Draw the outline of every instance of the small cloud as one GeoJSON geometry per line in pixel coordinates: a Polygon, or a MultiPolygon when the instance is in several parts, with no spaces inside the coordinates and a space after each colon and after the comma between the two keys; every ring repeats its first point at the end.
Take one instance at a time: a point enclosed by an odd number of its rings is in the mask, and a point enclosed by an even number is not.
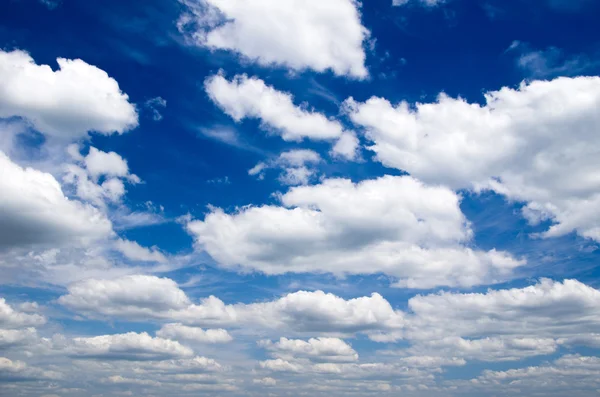
{"type": "Polygon", "coordinates": [[[205,181],[209,184],[220,185],[230,185],[231,183],[231,182],[228,176],[227,176],[220,178],[216,178],[205,181]]]}
{"type": "Polygon", "coordinates": [[[600,66],[600,61],[590,59],[587,55],[579,54],[570,56],[565,54],[563,50],[552,46],[542,50],[537,50],[531,49],[529,45],[516,40],[509,47],[505,52],[516,52],[518,55],[516,62],[517,67],[523,71],[528,77],[541,78],[550,78],[560,76],[572,76],[581,75],[593,68],[600,66]]]}
{"type": "Polygon", "coordinates": [[[39,0],[40,2],[41,3],[45,5],[48,9],[52,10],[56,8],[61,4],[61,0],[39,0]]]}
{"type": "Polygon", "coordinates": [[[161,121],[163,117],[159,110],[166,108],[167,104],[166,100],[159,96],[148,100],[144,104],[145,109],[150,112],[154,121],[161,121]]]}

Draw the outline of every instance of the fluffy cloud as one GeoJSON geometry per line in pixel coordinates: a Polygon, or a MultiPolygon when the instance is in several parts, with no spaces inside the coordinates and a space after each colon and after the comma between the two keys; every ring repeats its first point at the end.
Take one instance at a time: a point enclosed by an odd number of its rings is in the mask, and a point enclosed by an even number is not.
{"type": "Polygon", "coordinates": [[[277,0],[262,0],[242,3],[219,0],[180,0],[187,8],[187,12],[182,15],[178,22],[179,30],[189,35],[195,44],[212,49],[231,50],[264,66],[279,65],[299,71],[309,68],[319,72],[331,70],[337,75],[342,76],[346,75],[357,78],[365,78],[368,74],[365,64],[365,54],[362,47],[363,43],[369,36],[368,30],[361,25],[359,8],[360,2],[353,0],[329,0],[326,5],[317,0],[295,0],[282,2],[277,0]]]}
{"type": "Polygon", "coordinates": [[[4,329],[0,329],[0,349],[5,349],[16,346],[28,345],[35,342],[37,339],[37,333],[35,328],[28,328],[24,329],[10,330],[4,329]]]}
{"type": "Polygon", "coordinates": [[[307,184],[314,176],[316,172],[315,165],[321,162],[321,158],[319,154],[311,150],[303,149],[298,149],[282,153],[275,159],[269,162],[261,162],[248,171],[250,175],[256,175],[259,179],[263,179],[267,169],[274,168],[281,168],[282,171],[278,179],[282,184],[289,185],[302,185],[307,184]]]}
{"type": "Polygon", "coordinates": [[[272,301],[260,303],[227,305],[219,299],[213,296],[201,300],[199,304],[193,304],[181,289],[173,281],[152,276],[128,276],[113,280],[87,280],[69,287],[69,294],[60,297],[58,302],[73,310],[92,315],[96,314],[136,318],[147,318],[175,320],[188,325],[215,326],[240,326],[244,325],[274,329],[289,329],[295,332],[323,332],[342,333],[365,332],[376,330],[396,329],[402,326],[403,318],[401,313],[394,310],[388,302],[379,294],[347,300],[321,291],[311,292],[301,291],[289,294],[272,301]]]}
{"type": "Polygon", "coordinates": [[[3,226],[0,232],[0,247],[10,247],[46,243],[65,243],[74,241],[85,243],[109,236],[112,232],[112,226],[109,220],[95,208],[69,199],[64,195],[60,185],[52,175],[30,168],[23,168],[11,161],[4,153],[0,152],[0,167],[2,174],[0,181],[0,222],[3,226]]]}
{"type": "Polygon", "coordinates": [[[48,65],[37,65],[30,55],[22,51],[17,50],[10,52],[0,51],[0,117],[19,116],[25,118],[33,124],[34,128],[46,134],[62,138],[77,138],[86,135],[89,130],[107,135],[114,133],[122,133],[137,126],[138,118],[135,106],[128,102],[128,96],[121,91],[117,82],[104,71],[81,60],[56,59],[60,70],[55,71],[48,65]]]}
{"type": "Polygon", "coordinates": [[[523,84],[517,89],[505,88],[485,94],[486,103],[481,105],[440,95],[437,102],[413,106],[404,102],[394,106],[385,99],[373,97],[364,103],[357,103],[350,98],[344,105],[352,120],[365,128],[367,138],[374,143],[369,148],[384,165],[404,170],[427,183],[440,183],[456,189],[466,188],[478,190],[490,189],[510,199],[527,202],[523,212],[527,219],[533,224],[549,219],[554,223],[542,236],[547,237],[559,236],[575,231],[583,236],[600,242],[600,181],[596,171],[600,165],[600,147],[596,138],[596,127],[600,122],[600,77],[563,78],[550,81],[535,81],[523,84]]]}
{"type": "Polygon", "coordinates": [[[80,152],[80,147],[76,144],[67,146],[67,151],[76,163],[72,164],[66,164],[63,180],[66,184],[74,186],[77,197],[90,202],[103,209],[107,202],[118,203],[126,192],[125,187],[125,182],[136,184],[142,182],[138,176],[130,173],[127,161],[115,152],[104,152],[94,147],[90,147],[88,155],[84,157],[80,152]]]}
{"type": "Polygon", "coordinates": [[[137,261],[151,262],[166,263],[167,259],[164,254],[163,254],[155,248],[151,249],[141,246],[137,243],[133,241],[118,239],[114,244],[114,248],[125,256],[129,259],[137,261]]]}
{"type": "Polygon", "coordinates": [[[397,177],[388,176],[373,180],[368,180],[357,184],[345,179],[328,179],[318,185],[293,188],[280,197],[282,206],[245,207],[230,215],[216,208],[201,221],[192,221],[187,226],[201,249],[205,250],[223,267],[233,269],[243,268],[262,271],[267,274],[283,274],[289,272],[330,272],[338,275],[383,273],[396,277],[400,280],[398,285],[416,288],[428,288],[440,285],[465,286],[488,283],[508,277],[513,269],[523,264],[505,253],[496,251],[484,252],[465,247],[471,238],[472,232],[459,206],[460,197],[447,188],[425,185],[410,177],[397,177]]]}
{"type": "Polygon", "coordinates": [[[46,323],[46,319],[42,316],[37,314],[29,314],[17,311],[7,304],[5,298],[0,298],[0,328],[10,329],[42,325],[46,323]]]}
{"type": "Polygon", "coordinates": [[[312,361],[321,362],[353,362],[358,360],[358,353],[349,345],[341,339],[337,338],[312,338],[307,341],[290,339],[282,337],[276,342],[272,342],[268,340],[260,342],[260,345],[269,351],[274,356],[281,359],[287,359],[297,357],[306,357],[312,361]]]}
{"type": "Polygon", "coordinates": [[[131,275],[112,280],[102,280],[88,279],[69,286],[69,294],[59,298],[59,303],[68,307],[88,312],[96,312],[106,315],[117,315],[122,314],[134,316],[153,316],[160,312],[175,309],[184,309],[191,304],[185,293],[179,289],[176,283],[170,279],[141,275],[131,275]]]}
{"type": "Polygon", "coordinates": [[[599,373],[600,375],[600,359],[596,357],[590,357],[578,355],[566,355],[552,362],[538,366],[500,371],[485,370],[478,378],[470,380],[468,387],[478,390],[482,390],[501,387],[509,393],[514,391],[531,394],[533,392],[543,395],[564,395],[585,396],[594,395],[593,390],[600,388],[599,373]]]}
{"type": "Polygon", "coordinates": [[[63,374],[53,371],[49,371],[34,367],[29,367],[26,363],[19,361],[13,361],[4,357],[0,357],[0,381],[12,382],[44,380],[57,380],[62,378],[63,374]]]}
{"type": "Polygon", "coordinates": [[[126,160],[116,153],[114,152],[104,152],[93,147],[90,147],[89,153],[84,159],[85,166],[91,177],[96,180],[101,176],[114,177],[129,178],[139,183],[139,178],[129,173],[129,168],[126,160]]]}
{"type": "Polygon", "coordinates": [[[338,138],[343,134],[343,127],[339,122],[329,119],[322,114],[294,105],[292,95],[278,91],[274,88],[266,85],[264,81],[254,77],[249,79],[247,75],[236,75],[231,82],[221,75],[216,75],[208,78],[205,82],[205,89],[212,100],[227,114],[238,122],[246,118],[253,118],[260,119],[265,129],[272,130],[281,135],[282,139],[289,141],[299,141],[305,138],[316,140],[328,140],[338,138]]]}
{"type": "Polygon", "coordinates": [[[87,358],[111,360],[122,360],[143,361],[164,360],[173,358],[188,357],[192,356],[193,352],[190,348],[183,346],[175,341],[156,337],[152,337],[146,333],[137,333],[131,332],[126,334],[106,335],[91,337],[74,338],[62,350],[70,356],[80,358],[87,358]]]}
{"type": "Polygon", "coordinates": [[[562,283],[542,279],[538,284],[519,289],[491,290],[486,293],[444,293],[412,297],[408,303],[410,313],[405,315],[406,326],[403,330],[403,337],[411,341],[413,345],[407,353],[421,355],[435,354],[481,361],[511,361],[533,356],[553,354],[562,346],[579,345],[595,346],[597,334],[600,330],[600,291],[574,280],[566,280],[562,283]]]}
{"type": "Polygon", "coordinates": [[[230,334],[225,329],[212,329],[204,330],[200,328],[186,326],[179,323],[172,324],[165,324],[160,330],[156,332],[156,335],[163,338],[188,341],[192,342],[209,343],[218,344],[223,343],[227,343],[233,340],[230,334]]]}

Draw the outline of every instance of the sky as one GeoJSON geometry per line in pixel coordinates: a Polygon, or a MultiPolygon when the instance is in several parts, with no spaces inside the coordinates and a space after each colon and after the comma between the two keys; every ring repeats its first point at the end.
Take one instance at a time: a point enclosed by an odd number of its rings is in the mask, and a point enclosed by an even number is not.
{"type": "Polygon", "coordinates": [[[600,394],[600,55],[599,2],[592,0],[152,0],[142,2],[64,0],[4,0],[0,2],[0,397],[168,396],[405,396],[414,397],[591,396],[600,394]]]}

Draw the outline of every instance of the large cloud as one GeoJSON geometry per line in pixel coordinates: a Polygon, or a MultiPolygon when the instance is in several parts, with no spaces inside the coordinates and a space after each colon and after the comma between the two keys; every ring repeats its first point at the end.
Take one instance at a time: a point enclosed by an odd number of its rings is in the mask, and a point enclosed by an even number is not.
{"type": "Polygon", "coordinates": [[[367,77],[368,73],[364,65],[365,55],[362,44],[369,35],[368,30],[361,25],[359,8],[360,2],[353,0],[330,0],[325,3],[318,0],[257,0],[249,2],[239,2],[223,0],[180,0],[187,8],[187,12],[183,14],[177,24],[181,31],[190,35],[195,44],[213,49],[220,49],[233,51],[262,65],[281,65],[299,71],[309,68],[319,72],[331,70],[337,75],[346,75],[357,78],[367,77]]]}
{"type": "Polygon", "coordinates": [[[128,276],[113,280],[87,280],[69,287],[69,293],[59,298],[58,302],[73,310],[90,315],[106,315],[133,318],[153,318],[157,320],[175,320],[189,325],[212,326],[241,326],[245,325],[270,329],[287,329],[296,332],[320,332],[347,333],[394,329],[402,325],[402,314],[394,310],[388,302],[379,294],[347,300],[320,291],[312,292],[301,291],[289,294],[272,301],[260,303],[227,305],[222,301],[214,296],[204,299],[198,304],[193,304],[181,289],[172,281],[151,276],[128,276]]]}
{"type": "Polygon", "coordinates": [[[3,226],[0,230],[0,248],[46,243],[65,243],[75,241],[84,243],[109,236],[112,232],[112,226],[109,220],[103,214],[93,207],[69,199],[64,195],[60,185],[52,175],[30,168],[23,168],[11,161],[4,153],[0,152],[0,192],[0,222],[3,226]]]}
{"type": "Polygon", "coordinates": [[[420,288],[428,288],[440,285],[465,286],[494,282],[509,276],[512,270],[523,263],[504,253],[495,251],[483,252],[466,247],[473,234],[459,206],[460,197],[447,188],[425,185],[410,177],[397,177],[388,176],[373,180],[367,180],[357,184],[345,179],[328,179],[318,185],[293,188],[280,197],[282,206],[245,207],[230,215],[216,208],[201,221],[191,221],[187,229],[194,235],[200,248],[205,250],[224,267],[232,269],[242,268],[261,271],[267,274],[283,274],[289,272],[330,272],[338,275],[383,273],[399,278],[399,285],[420,288]]]}
{"type": "Polygon", "coordinates": [[[406,323],[402,337],[411,341],[412,347],[404,354],[430,355],[443,355],[483,361],[509,361],[531,356],[552,354],[562,347],[570,347],[578,345],[598,346],[598,334],[600,330],[600,291],[574,280],[566,280],[562,283],[545,279],[530,287],[501,290],[491,290],[486,293],[444,293],[412,297],[408,303],[409,313],[405,315],[406,323]]]}
{"type": "Polygon", "coordinates": [[[600,180],[596,172],[600,164],[600,148],[597,137],[600,114],[597,110],[600,105],[600,77],[577,77],[524,83],[517,89],[505,88],[485,94],[485,104],[481,105],[441,94],[437,102],[413,106],[404,102],[394,106],[385,99],[374,97],[363,103],[357,103],[351,99],[346,102],[346,108],[354,122],[366,128],[366,137],[374,142],[370,148],[384,165],[406,171],[427,183],[440,183],[456,189],[490,189],[511,199],[528,202],[523,214],[533,223],[549,219],[554,223],[543,235],[547,237],[558,236],[577,231],[580,235],[600,241],[600,180]]]}
{"type": "MultiPolygon", "coordinates": [[[[600,291],[574,280],[566,280],[562,283],[546,280],[525,288],[472,293],[444,293],[415,296],[409,300],[407,311],[394,310],[387,300],[378,294],[347,300],[320,291],[291,293],[271,301],[256,303],[227,305],[213,295],[197,304],[192,303],[176,285],[166,280],[148,276],[135,276],[110,281],[93,280],[75,285],[58,301],[73,310],[90,315],[111,315],[132,319],[146,316],[158,320],[172,320],[191,325],[237,327],[257,330],[277,330],[295,334],[319,335],[325,333],[350,335],[363,332],[376,341],[384,342],[402,339],[410,342],[410,348],[393,353],[398,356],[443,356],[485,361],[517,360],[524,357],[549,354],[563,347],[568,348],[579,345],[600,346],[600,291]],[[124,292],[131,284],[137,287],[124,292]]],[[[199,336],[191,328],[177,324],[163,328],[160,335],[177,338],[186,334],[199,336]]],[[[292,345],[305,349],[320,343],[317,339],[308,344],[287,340],[276,345],[279,350],[292,345]]]]}
{"type": "Polygon", "coordinates": [[[7,52],[0,50],[0,117],[20,116],[29,120],[38,131],[62,138],[76,138],[86,135],[89,130],[103,134],[122,133],[138,125],[138,117],[135,106],[128,102],[128,96],[121,91],[117,82],[104,71],[81,60],[56,59],[60,70],[54,71],[47,65],[37,65],[29,54],[18,50],[7,52]]]}

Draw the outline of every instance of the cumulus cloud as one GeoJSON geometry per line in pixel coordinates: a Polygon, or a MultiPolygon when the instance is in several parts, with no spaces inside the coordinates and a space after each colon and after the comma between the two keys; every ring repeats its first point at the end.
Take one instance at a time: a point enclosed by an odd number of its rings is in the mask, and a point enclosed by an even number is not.
{"type": "Polygon", "coordinates": [[[150,249],[145,247],[140,246],[137,242],[121,239],[115,240],[114,247],[115,249],[120,252],[129,259],[137,261],[149,262],[166,263],[167,259],[165,255],[158,250],[154,248],[150,249]]]}
{"type": "Polygon", "coordinates": [[[0,152],[0,167],[2,175],[0,179],[0,222],[3,226],[0,231],[0,247],[12,247],[46,243],[61,243],[76,242],[85,243],[109,236],[112,232],[112,226],[109,220],[94,207],[67,198],[63,193],[61,186],[52,175],[30,168],[23,168],[11,161],[4,153],[0,152]]]}
{"type": "Polygon", "coordinates": [[[205,89],[212,101],[216,103],[225,113],[238,122],[246,118],[260,119],[264,128],[278,134],[286,141],[299,141],[305,138],[316,140],[328,140],[338,138],[343,134],[343,127],[339,122],[332,120],[321,114],[294,104],[292,95],[279,91],[272,87],[266,85],[264,81],[254,77],[250,78],[245,75],[236,75],[230,82],[221,74],[209,77],[205,82],[205,89]]]}
{"type": "Polygon", "coordinates": [[[14,329],[10,330],[6,329],[0,329],[0,349],[4,349],[11,348],[17,346],[29,345],[36,342],[37,338],[37,332],[35,328],[28,328],[24,329],[14,329]]]}
{"type": "Polygon", "coordinates": [[[596,171],[600,165],[600,149],[595,133],[600,120],[597,110],[600,105],[600,77],[561,78],[548,81],[536,81],[521,84],[518,89],[506,88],[486,93],[484,106],[441,94],[436,102],[412,105],[404,102],[394,106],[385,99],[374,97],[363,103],[347,100],[345,107],[352,120],[365,129],[366,137],[373,143],[369,148],[384,165],[403,170],[427,183],[443,184],[454,189],[469,188],[477,191],[488,189],[514,200],[527,202],[522,214],[533,224],[549,219],[553,223],[542,237],[560,236],[575,231],[584,237],[600,241],[600,182],[596,171]]]}
{"type": "Polygon", "coordinates": [[[223,329],[210,329],[206,330],[199,328],[186,326],[179,323],[165,324],[160,330],[156,332],[156,335],[163,338],[194,342],[218,344],[231,342],[233,339],[227,331],[223,329]]]}
{"type": "Polygon", "coordinates": [[[183,291],[178,288],[177,283],[169,279],[143,275],[132,275],[110,280],[104,280],[88,279],[69,286],[69,294],[59,298],[59,304],[85,311],[96,312],[106,315],[117,315],[122,314],[140,316],[153,316],[157,313],[172,309],[183,309],[192,303],[183,291]]]}
{"type": "Polygon", "coordinates": [[[70,139],[86,136],[89,131],[109,135],[113,133],[123,133],[138,126],[138,117],[135,106],[129,102],[128,96],[122,92],[117,82],[102,70],[79,59],[73,60],[57,58],[59,69],[55,71],[48,65],[37,65],[31,56],[24,51],[16,50],[11,52],[0,51],[0,117],[18,116],[27,119],[37,131],[56,137],[70,139]]]}
{"type": "Polygon", "coordinates": [[[0,298],[0,328],[9,329],[27,327],[33,326],[33,327],[42,325],[46,323],[45,317],[37,314],[29,314],[21,312],[15,310],[8,304],[4,298],[0,298]]]}
{"type": "Polygon", "coordinates": [[[179,0],[187,9],[178,22],[179,30],[188,36],[196,45],[215,50],[228,50],[240,54],[245,58],[266,66],[277,65],[300,71],[310,68],[320,73],[329,70],[339,76],[349,76],[355,78],[364,78],[369,75],[364,63],[366,57],[362,45],[369,36],[369,31],[361,24],[359,7],[360,3],[354,0],[329,0],[326,5],[317,0],[296,0],[283,2],[276,0],[264,0],[240,3],[217,0],[179,0]]]}
{"type": "Polygon", "coordinates": [[[29,366],[25,363],[21,361],[14,361],[4,357],[0,357],[0,381],[11,382],[46,380],[58,380],[63,378],[63,374],[55,371],[51,371],[29,366]]]}
{"type": "Polygon", "coordinates": [[[466,246],[472,236],[472,231],[459,206],[460,197],[447,188],[425,185],[409,176],[397,177],[388,176],[373,180],[368,180],[355,184],[345,179],[328,179],[318,185],[295,187],[280,197],[281,206],[244,207],[229,215],[216,207],[202,221],[198,220],[188,223],[187,228],[196,239],[199,248],[205,250],[222,266],[229,269],[245,268],[271,274],[282,274],[290,272],[329,272],[337,275],[384,273],[399,279],[398,285],[414,288],[429,288],[441,285],[456,286],[469,286],[493,282],[509,277],[513,269],[524,263],[505,253],[493,250],[488,252],[478,251],[466,246]]]}
{"type": "Polygon", "coordinates": [[[118,203],[126,193],[125,183],[136,184],[142,182],[138,176],[130,173],[127,161],[115,152],[105,152],[90,146],[88,155],[83,156],[77,144],[67,146],[67,151],[75,162],[75,164],[66,164],[63,179],[65,184],[74,186],[77,197],[90,202],[103,209],[108,202],[118,203]]]}
{"type": "Polygon", "coordinates": [[[411,341],[413,345],[405,354],[427,355],[432,354],[457,357],[481,361],[514,361],[527,357],[552,354],[562,346],[573,344],[594,346],[595,337],[600,330],[600,291],[574,280],[559,282],[543,279],[537,284],[528,287],[503,290],[490,290],[485,293],[444,293],[412,297],[408,303],[410,314],[406,314],[406,325],[403,330],[403,337],[411,341]]]}
{"type": "MultiPolygon", "coordinates": [[[[537,366],[500,371],[484,370],[481,376],[469,381],[469,389],[482,390],[501,387],[508,392],[529,393],[535,392],[545,395],[568,395],[585,396],[593,394],[592,390],[597,390],[600,385],[598,375],[600,371],[600,361],[599,357],[576,355],[565,355],[549,363],[537,366]]],[[[456,386],[462,386],[458,381],[456,386]]]]}
{"type": "Polygon", "coordinates": [[[275,159],[268,162],[260,162],[248,171],[249,175],[255,175],[259,179],[264,179],[266,169],[279,168],[282,170],[278,179],[282,184],[289,185],[304,185],[309,183],[317,171],[314,167],[322,161],[319,154],[315,151],[304,149],[297,149],[282,153],[275,159]]]}
{"type": "Polygon", "coordinates": [[[266,340],[259,343],[260,346],[266,349],[275,357],[280,359],[289,360],[298,357],[305,357],[313,361],[320,362],[353,362],[358,360],[358,354],[351,346],[341,339],[337,338],[325,338],[327,337],[312,338],[307,341],[294,339],[289,339],[282,337],[276,342],[266,340]]]}
{"type": "Polygon", "coordinates": [[[178,342],[157,337],[152,337],[146,333],[137,333],[131,332],[125,334],[105,335],[93,337],[86,337],[74,338],[68,342],[66,346],[61,349],[71,357],[113,360],[149,361],[188,357],[193,356],[193,351],[189,348],[182,345],[178,342]]]}
{"type": "Polygon", "coordinates": [[[223,301],[213,296],[203,299],[198,304],[192,303],[182,290],[173,281],[152,276],[127,276],[112,280],[86,280],[69,287],[69,293],[59,298],[58,302],[75,311],[90,315],[106,315],[133,318],[153,318],[157,320],[174,320],[188,325],[207,326],[244,326],[263,327],[269,329],[289,329],[298,332],[320,332],[343,333],[366,332],[377,330],[397,329],[403,325],[403,314],[397,311],[379,294],[346,300],[337,296],[319,291],[313,292],[301,291],[289,294],[272,301],[259,303],[226,305],[223,301]]]}

